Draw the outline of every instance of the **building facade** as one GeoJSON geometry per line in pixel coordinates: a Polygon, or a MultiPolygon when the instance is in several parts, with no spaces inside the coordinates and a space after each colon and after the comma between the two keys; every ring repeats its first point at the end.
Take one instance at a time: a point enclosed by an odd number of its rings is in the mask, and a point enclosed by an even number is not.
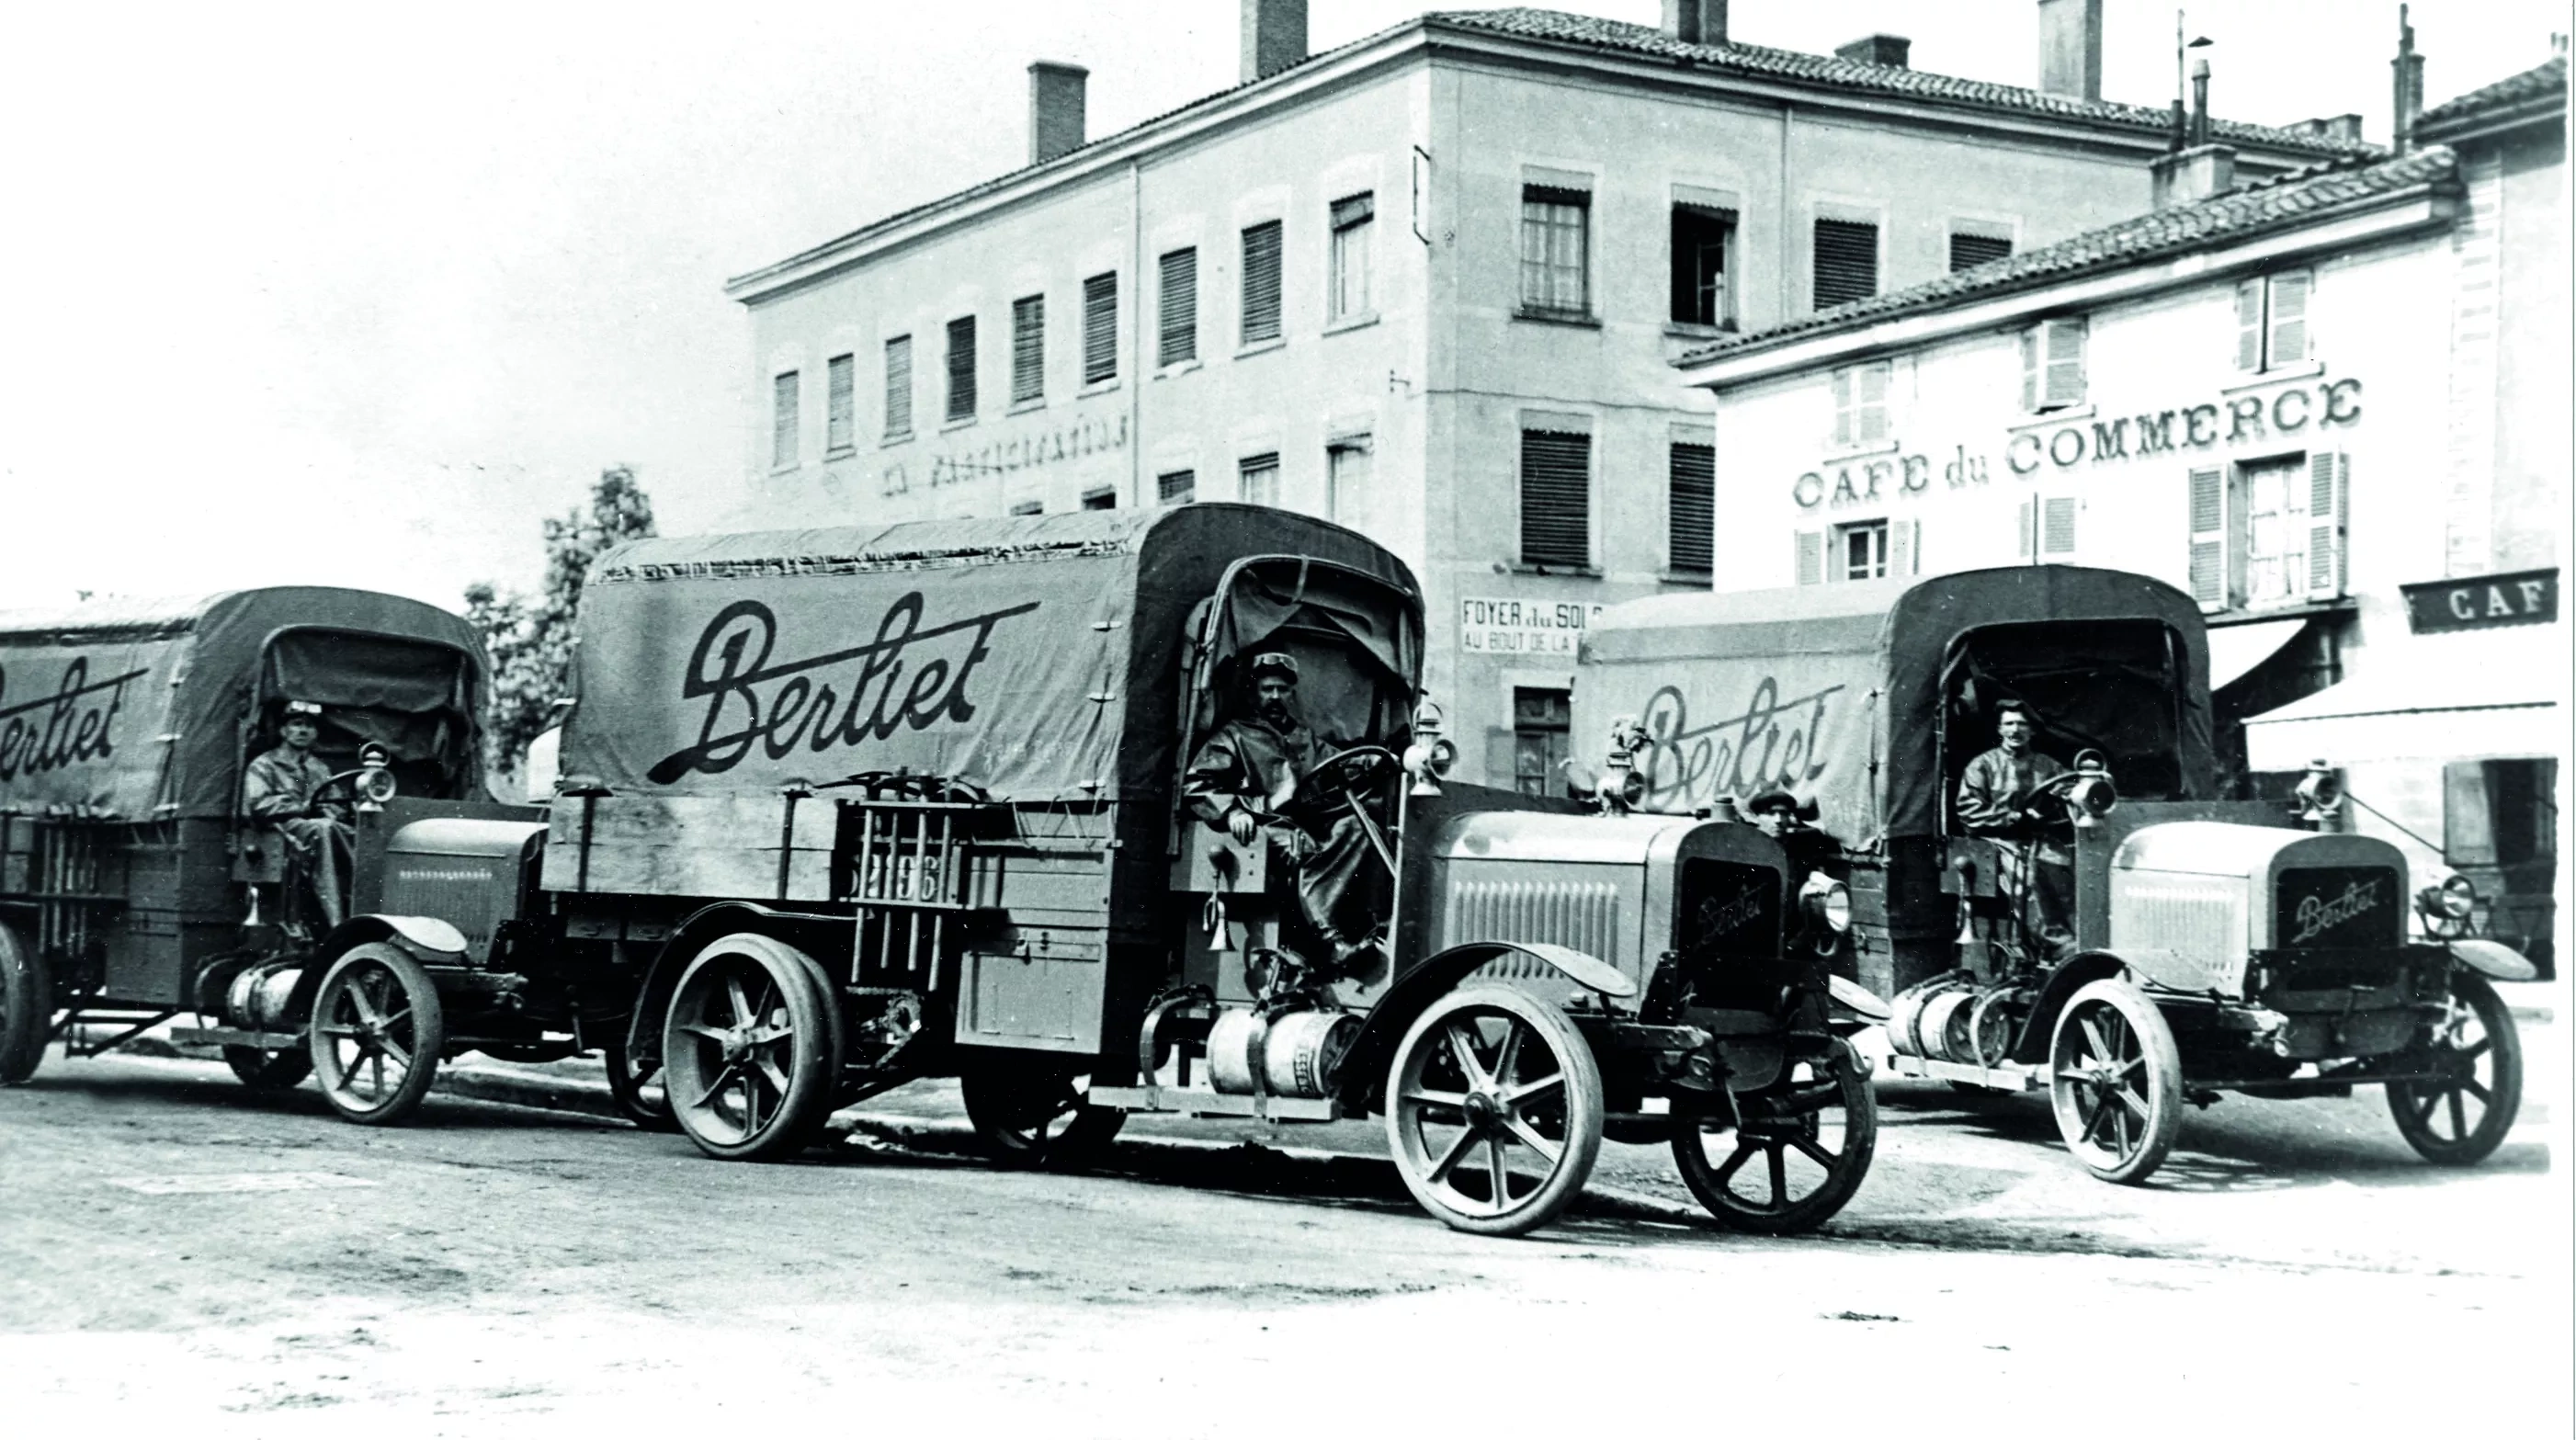
{"type": "Polygon", "coordinates": [[[2254,793],[2285,794],[2313,760],[2343,771],[2356,828],[2397,842],[2420,872],[2467,874],[2491,903],[2493,933],[2549,952],[2570,643],[2557,592],[2567,521],[2567,273],[2562,60],[2425,115],[2428,148],[2245,184],[2230,184],[2223,153],[2179,155],[2164,168],[2177,178],[2199,165],[2216,192],[1928,285],[1706,348],[1682,367],[1714,400],[1725,478],[1718,491],[1717,587],[1754,589],[2027,564],[2078,563],[2156,575],[2193,594],[2208,618],[2221,748],[2254,793]]]}
{"type": "MultiPolygon", "coordinates": [[[[743,524],[788,524],[1245,499],[1326,516],[1366,532],[1415,566],[1431,606],[1428,680],[1477,779],[1539,788],[1564,750],[1575,638],[1596,607],[1673,586],[1706,586],[1725,529],[1709,412],[1671,370],[1685,350],[2059,240],[2143,208],[2167,115],[2103,102],[2079,33],[2056,48],[2061,95],[1928,75],[1904,68],[1904,41],[1874,36],[1831,59],[1727,43],[1721,3],[1674,4],[1662,29],[1528,10],[1430,16],[1341,49],[1306,58],[1301,4],[1247,0],[1244,84],[1124,133],[1056,153],[1079,133],[1080,72],[1032,66],[1032,167],[865,228],[731,282],[749,317],[759,406],[743,524]]],[[[2361,150],[2340,131],[2221,126],[2253,175],[2361,150]]],[[[2099,7],[2043,6],[2043,25],[2095,27],[2099,7]]]]}

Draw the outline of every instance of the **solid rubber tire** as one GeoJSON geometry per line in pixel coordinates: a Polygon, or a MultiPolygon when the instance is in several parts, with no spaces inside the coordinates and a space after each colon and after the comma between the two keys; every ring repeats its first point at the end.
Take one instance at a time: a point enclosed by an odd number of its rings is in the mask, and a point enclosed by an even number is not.
{"type": "Polygon", "coordinates": [[[1838,1098],[1846,1116],[1843,1147],[1825,1185],[1777,1210],[1743,1207],[1716,1178],[1717,1167],[1710,1164],[1701,1138],[1704,1133],[1692,1125],[1676,1131],[1670,1140],[1677,1168],[1686,1186],[1716,1220],[1729,1228],[1749,1233],[1784,1235],[1811,1232],[1841,1210],[1854,1195],[1871,1167],[1874,1156],[1877,1122],[1874,1087],[1847,1041],[1836,1041],[1843,1051],[1835,1070],[1838,1098]]]}
{"type": "Polygon", "coordinates": [[[2179,1050],[2162,1015],[2145,993],[2123,978],[2105,978],[2079,988],[2059,1012],[2051,1038],[2051,1104],[2069,1152],[2097,1178],[2119,1184],[2141,1184],[2165,1161],[2178,1133],[2183,1105],[2179,1050]],[[2105,1154],[2083,1138],[2084,1121],[2074,1104],[2074,1086],[2060,1074],[2070,1029],[2087,1008],[2104,1004],[2117,1011],[2138,1040],[2149,1114],[2144,1118],[2139,1146],[2123,1155],[2095,1158],[2105,1154]]]}
{"type": "MultiPolygon", "coordinates": [[[[2484,1160],[2503,1144],[2518,1114],[2523,1082],[2523,1062],[2518,1033],[2510,1008],[2484,976],[2459,970],[2451,978],[2452,991],[2471,1006],[2487,1035],[2495,1062],[2492,1092],[2477,1126],[2457,1141],[2444,1140],[2416,1118],[2409,1100],[2420,1088],[2400,1081],[2384,1086],[2387,1104],[2403,1138],[2428,1162],[2449,1166],[2468,1166],[2484,1160]]],[[[2458,1087],[2444,1086],[2442,1094],[2458,1087]]]]}
{"type": "Polygon", "coordinates": [[[1597,1063],[1587,1041],[1557,1005],[1511,985],[1493,984],[1461,987],[1436,998],[1417,1016],[1395,1049],[1388,1073],[1385,1114],[1389,1144],[1400,1178],[1422,1208],[1451,1227],[1469,1233],[1503,1236],[1522,1235],[1547,1223],[1578,1197],[1597,1159],[1605,1123],[1604,1094],[1597,1063]],[[1566,1126],[1559,1161],[1527,1202],[1499,1215],[1472,1215],[1449,1206],[1427,1178],[1417,1174],[1405,1133],[1404,1078],[1412,1058],[1438,1026],[1459,1012],[1480,1007],[1501,1011],[1545,1037],[1564,1077],[1566,1126]]]}
{"type": "Polygon", "coordinates": [[[325,1099],[345,1120],[364,1125],[398,1124],[409,1118],[426,1098],[444,1051],[444,1011],[434,984],[415,958],[391,942],[378,941],[355,946],[334,960],[316,991],[307,1042],[314,1072],[325,1099]],[[394,977],[404,994],[412,1024],[411,1064],[390,1097],[373,1107],[358,1107],[343,1099],[332,1077],[337,1068],[334,1038],[323,1031],[331,1019],[335,993],[344,974],[365,965],[380,965],[394,977]]]}

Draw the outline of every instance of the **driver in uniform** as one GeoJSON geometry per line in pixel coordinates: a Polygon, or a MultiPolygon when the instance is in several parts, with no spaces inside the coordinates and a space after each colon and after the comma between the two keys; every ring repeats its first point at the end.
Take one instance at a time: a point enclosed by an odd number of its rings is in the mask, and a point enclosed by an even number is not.
{"type": "Polygon", "coordinates": [[[2049,822],[2030,813],[2029,801],[2043,786],[2067,772],[2062,764],[2031,746],[2035,728],[2028,706],[2017,700],[2004,700],[1998,707],[1996,722],[1998,745],[1972,759],[1960,781],[1956,803],[1957,817],[1967,834],[1994,840],[2001,886],[2022,914],[2036,909],[2036,934],[2054,959],[2065,959],[2076,950],[2071,925],[2075,885],[2071,857],[2049,822]]]}
{"type": "Polygon", "coordinates": [[[353,832],[348,802],[318,793],[334,772],[313,750],[322,709],[318,703],[291,699],[287,703],[278,745],[254,758],[244,772],[243,813],[274,825],[292,851],[329,926],[337,926],[344,917],[341,874],[350,857],[353,832]]]}
{"type": "MultiPolygon", "coordinates": [[[[1327,953],[1313,957],[1341,975],[1363,975],[1374,968],[1378,948],[1371,938],[1354,938],[1343,922],[1346,908],[1367,903],[1359,884],[1369,853],[1368,841],[1356,817],[1346,811],[1301,822],[1261,821],[1276,815],[1296,796],[1301,779],[1334,751],[1297,716],[1295,703],[1300,674],[1296,658],[1283,652],[1261,652],[1250,663],[1253,713],[1224,722],[1202,743],[1185,772],[1182,796],[1194,815],[1247,847],[1265,827],[1293,870],[1302,913],[1327,953]]],[[[1376,921],[1371,914],[1359,921],[1364,930],[1376,921]]]]}

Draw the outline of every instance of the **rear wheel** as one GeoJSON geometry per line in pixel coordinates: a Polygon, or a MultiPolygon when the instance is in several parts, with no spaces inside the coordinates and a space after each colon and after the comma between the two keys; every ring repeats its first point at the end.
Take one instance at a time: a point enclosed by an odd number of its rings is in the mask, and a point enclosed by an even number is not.
{"type": "Polygon", "coordinates": [[[2449,1009],[2435,1036],[2429,1059],[2447,1077],[2438,1081],[2389,1083],[2385,1088],[2392,1116],[2405,1139],[2425,1160],[2444,1165],[2468,1165],[2483,1160],[2502,1144],[2518,1113],[2522,1084],[2522,1060],[2517,1029],[2507,1005],[2483,976],[2461,971],[2452,977],[2449,1009]]]}
{"type": "Polygon", "coordinates": [[[836,1025],[807,958],[791,946],[762,935],[743,933],[717,939],[692,960],[678,981],[665,1024],[663,1082],[678,1126],[705,1153],[723,1159],[785,1158],[808,1146],[829,1114],[840,1062],[836,1025]]]}
{"type": "Polygon", "coordinates": [[[1124,1124],[1125,1112],[1088,1103],[1089,1077],[1043,1061],[1003,1055],[976,1059],[961,1071],[961,1097],[976,1133],[995,1162],[1012,1167],[1077,1168],[1098,1159],[1124,1124]]]}
{"type": "Polygon", "coordinates": [[[443,1010],[432,980],[413,958],[392,943],[374,942],[352,948],[331,965],[318,989],[309,1030],[309,1057],[325,1098],[345,1118],[360,1124],[395,1124],[413,1113],[426,1097],[444,1046],[443,1010]]]}
{"type": "Polygon", "coordinates": [[[47,968],[38,954],[7,923],[0,923],[0,1085],[19,1085],[33,1077],[44,1058],[51,1022],[51,994],[47,968]]]}
{"type": "Polygon", "coordinates": [[[1396,1051],[1387,1091],[1387,1126],[1400,1176],[1420,1205],[1454,1228],[1473,1233],[1517,1236],[1549,1221],[1579,1194],[1596,1160],[1604,1126],[1602,1083],[1589,1044],[1557,1006],[1513,987],[1488,985],[1458,989],[1435,1000],[1409,1028],[1396,1051]]]}
{"type": "Polygon", "coordinates": [[[2061,1133],[2072,1154],[2098,1178],[2115,1183],[2141,1183],[2164,1161],[2177,1136],[2182,1105],[2179,1052],[2165,1019],[2143,992],[2123,979],[2104,979],[2082,986],[2069,1000],[2057,1019],[2052,1045],[2052,1103],[2061,1133]]]}
{"type": "Polygon", "coordinates": [[[313,1055],[307,1044],[272,1051],[249,1046],[224,1046],[222,1052],[225,1062],[245,1085],[256,1091],[274,1092],[292,1089],[313,1072],[313,1055]]]}
{"type": "Polygon", "coordinates": [[[1674,1135],[1671,1147],[1685,1184],[1718,1221],[1732,1229],[1765,1234],[1793,1234],[1812,1230],[1837,1213],[1855,1193],[1875,1157],[1876,1116],[1874,1094],[1861,1058],[1846,1042],[1835,1041],[1835,1052],[1822,1059],[1793,1061],[1779,1081],[1765,1090],[1737,1097],[1741,1126],[1733,1131],[1709,1132],[1693,1127],[1674,1135]]]}

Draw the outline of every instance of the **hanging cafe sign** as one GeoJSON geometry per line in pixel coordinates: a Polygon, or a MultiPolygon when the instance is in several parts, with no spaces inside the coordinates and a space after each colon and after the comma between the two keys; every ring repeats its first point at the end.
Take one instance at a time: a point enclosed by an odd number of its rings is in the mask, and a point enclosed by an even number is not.
{"type": "MultiPolygon", "coordinates": [[[[2344,378],[2186,407],[2112,418],[2087,418],[2050,428],[2045,420],[2015,432],[2005,446],[2004,465],[2015,476],[2200,449],[2355,424],[2361,419],[2361,380],[2344,378]]],[[[1929,492],[1937,469],[1946,489],[1957,490],[1989,482],[1989,461],[1958,446],[1950,456],[1884,454],[1860,458],[1802,473],[1793,484],[1793,499],[1802,510],[1866,504],[1929,492]]]]}

